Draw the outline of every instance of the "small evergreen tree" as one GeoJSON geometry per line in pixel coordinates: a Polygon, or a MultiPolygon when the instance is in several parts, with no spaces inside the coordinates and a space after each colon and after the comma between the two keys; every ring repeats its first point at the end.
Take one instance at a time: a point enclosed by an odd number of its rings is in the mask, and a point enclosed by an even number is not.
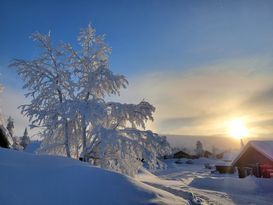
{"type": "Polygon", "coordinates": [[[202,157],[204,153],[204,151],[202,143],[199,141],[197,141],[196,146],[196,147],[195,151],[197,156],[202,157]]]}
{"type": "Polygon", "coordinates": [[[9,117],[7,121],[7,127],[6,127],[11,137],[13,138],[14,130],[14,122],[13,118],[9,117]]]}
{"type": "Polygon", "coordinates": [[[217,152],[218,149],[214,146],[216,145],[213,145],[212,148],[212,154],[214,158],[216,158],[217,152]]]}
{"type": "Polygon", "coordinates": [[[24,133],[24,134],[21,141],[21,145],[25,150],[27,146],[30,142],[30,139],[28,135],[28,131],[26,127],[24,133]]]}

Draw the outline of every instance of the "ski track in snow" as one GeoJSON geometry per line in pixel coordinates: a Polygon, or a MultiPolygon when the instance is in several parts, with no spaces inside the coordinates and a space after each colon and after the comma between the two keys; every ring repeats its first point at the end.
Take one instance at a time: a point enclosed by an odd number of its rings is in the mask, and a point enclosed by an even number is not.
{"type": "MultiPolygon", "coordinates": [[[[201,182],[207,180],[219,180],[219,183],[224,183],[220,180],[224,179],[228,181],[234,181],[239,180],[236,174],[234,175],[223,175],[211,174],[209,170],[204,168],[203,164],[197,164],[187,165],[185,164],[172,166],[165,170],[156,171],[152,174],[147,172],[140,174],[137,176],[140,181],[154,187],[171,193],[182,198],[187,200],[189,204],[194,205],[232,205],[236,204],[241,205],[273,205],[273,193],[267,193],[263,194],[259,193],[240,193],[235,190],[231,190],[227,188],[227,190],[217,189],[217,187],[202,187],[195,186],[193,182],[197,180],[201,180],[201,182]]],[[[243,187],[247,189],[248,187],[243,187]]]]}
{"type": "Polygon", "coordinates": [[[164,190],[173,194],[189,201],[191,205],[219,205],[223,203],[218,202],[223,200],[226,202],[223,204],[233,204],[232,201],[228,201],[230,200],[227,194],[221,193],[222,192],[217,192],[203,191],[199,189],[194,189],[187,187],[177,187],[177,188],[165,186],[161,184],[158,184],[146,182],[145,183],[156,188],[164,190]]]}
{"type": "Polygon", "coordinates": [[[158,176],[162,179],[168,180],[172,180],[181,181],[183,185],[179,187],[174,191],[169,188],[169,192],[176,194],[180,196],[182,192],[184,196],[189,196],[187,197],[182,197],[188,199],[190,203],[194,205],[205,204],[213,205],[228,204],[234,204],[226,193],[219,192],[207,190],[192,188],[187,185],[191,183],[194,178],[201,178],[206,177],[210,174],[208,172],[204,172],[204,168],[201,167],[203,166],[197,165],[189,165],[186,169],[190,169],[185,171],[185,167],[179,168],[175,168],[170,170],[166,170],[161,172],[158,172],[158,176]]]}
{"type": "Polygon", "coordinates": [[[194,172],[189,171],[181,172],[176,172],[179,170],[172,170],[175,171],[167,174],[158,174],[158,180],[151,180],[154,182],[149,182],[149,180],[140,180],[147,184],[156,188],[164,190],[182,198],[188,200],[191,205],[219,205],[223,204],[227,205],[234,204],[226,193],[213,191],[194,188],[187,186],[194,178],[207,175],[206,173],[198,171],[194,172]]]}

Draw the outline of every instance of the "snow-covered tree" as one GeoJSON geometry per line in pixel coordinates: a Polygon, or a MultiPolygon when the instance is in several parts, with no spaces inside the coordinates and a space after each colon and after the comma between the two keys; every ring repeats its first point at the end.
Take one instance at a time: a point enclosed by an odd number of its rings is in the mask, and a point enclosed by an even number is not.
{"type": "Polygon", "coordinates": [[[124,173],[128,175],[133,176],[137,171],[140,166],[144,166],[150,169],[162,168],[165,165],[158,159],[163,157],[166,155],[171,153],[171,149],[166,139],[166,137],[162,137],[150,131],[143,131],[131,128],[121,129],[123,130],[106,129],[102,127],[97,127],[97,133],[92,135],[97,139],[93,141],[93,145],[88,147],[87,153],[90,158],[91,162],[104,168],[109,168],[116,171],[124,173]]]}
{"type": "Polygon", "coordinates": [[[24,133],[21,140],[21,146],[25,149],[30,142],[30,139],[28,135],[28,131],[27,128],[25,128],[24,133]]]}
{"type": "Polygon", "coordinates": [[[62,127],[64,135],[64,139],[61,143],[65,146],[66,154],[69,158],[70,156],[69,137],[68,124],[71,117],[71,107],[68,107],[67,99],[70,94],[70,84],[72,83],[70,79],[71,75],[70,72],[65,65],[64,56],[62,49],[58,47],[56,48],[52,45],[50,33],[43,35],[39,33],[33,33],[32,38],[42,49],[41,55],[33,60],[26,60],[14,59],[10,66],[17,68],[17,72],[24,81],[25,83],[23,87],[29,91],[24,95],[27,97],[31,97],[31,104],[21,105],[22,112],[28,117],[31,122],[33,127],[42,126],[46,134],[50,130],[55,130],[62,127]]]}
{"type": "Polygon", "coordinates": [[[11,137],[13,138],[14,132],[14,122],[13,118],[9,117],[7,120],[7,126],[6,127],[11,137]]]}
{"type": "Polygon", "coordinates": [[[7,123],[6,128],[8,131],[10,138],[11,143],[12,141],[11,145],[13,146],[10,146],[14,149],[18,150],[22,150],[24,148],[21,145],[21,139],[19,137],[15,136],[14,135],[14,119],[11,117],[10,116],[7,120],[7,123]]]}
{"type": "MultiPolygon", "coordinates": [[[[1,107],[0,110],[0,125],[3,125],[4,123],[3,114],[2,116],[1,107]]],[[[4,87],[2,86],[4,85],[0,84],[0,95],[1,93],[2,92],[4,87]]],[[[1,104],[1,100],[0,102],[1,104]]]]}
{"type": "Polygon", "coordinates": [[[196,155],[200,157],[203,156],[204,152],[203,145],[200,141],[197,141],[196,146],[196,150],[195,148],[196,155]]]}
{"type": "Polygon", "coordinates": [[[161,166],[158,157],[168,154],[171,150],[165,138],[151,132],[138,130],[138,128],[145,129],[145,123],[149,120],[153,120],[152,114],[156,110],[151,104],[143,100],[138,104],[124,104],[116,102],[107,102],[107,97],[113,95],[119,95],[121,89],[126,87],[128,82],[124,76],[114,74],[109,68],[109,57],[111,50],[104,40],[104,36],[96,35],[96,30],[89,24],[88,27],[81,30],[78,36],[79,49],[74,49],[69,43],[63,43],[55,48],[52,44],[50,34],[46,35],[35,33],[32,38],[42,47],[43,53],[37,58],[33,60],[14,60],[11,66],[16,67],[18,73],[25,82],[24,88],[28,89],[27,97],[31,97],[31,103],[21,106],[23,113],[29,117],[33,127],[40,126],[44,128],[41,134],[44,139],[42,145],[41,151],[53,154],[57,154],[75,157],[81,156],[84,161],[88,161],[99,166],[116,170],[130,175],[134,174],[140,165],[144,163],[151,168],[161,166]]]}
{"type": "MultiPolygon", "coordinates": [[[[0,109],[0,129],[1,135],[5,137],[5,147],[13,147],[14,143],[14,141],[10,134],[10,131],[6,128],[5,124],[5,120],[3,114],[2,116],[1,107],[0,109]]],[[[4,87],[1,83],[0,86],[0,94],[4,89],[4,87]]],[[[13,134],[13,131],[14,123],[12,127],[12,124],[8,125],[10,126],[12,134],[13,134]]],[[[13,122],[12,118],[11,119],[13,122]]]]}

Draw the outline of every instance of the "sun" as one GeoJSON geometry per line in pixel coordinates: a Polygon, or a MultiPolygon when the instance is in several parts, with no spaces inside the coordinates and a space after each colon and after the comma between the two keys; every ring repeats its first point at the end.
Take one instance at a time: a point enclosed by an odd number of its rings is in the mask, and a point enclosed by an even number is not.
{"type": "Polygon", "coordinates": [[[248,130],[246,126],[245,125],[244,121],[240,119],[234,119],[229,122],[229,133],[232,137],[237,138],[242,138],[247,136],[248,134],[248,130]]]}

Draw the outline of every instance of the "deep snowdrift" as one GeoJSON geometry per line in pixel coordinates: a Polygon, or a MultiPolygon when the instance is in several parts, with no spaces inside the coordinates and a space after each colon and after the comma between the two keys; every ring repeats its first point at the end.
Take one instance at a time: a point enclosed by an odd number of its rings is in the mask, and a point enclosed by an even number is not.
{"type": "Polygon", "coordinates": [[[76,160],[53,156],[43,156],[10,150],[0,148],[0,180],[1,184],[0,199],[0,204],[3,205],[59,205],[104,204],[118,205],[127,204],[133,205],[136,204],[186,204],[186,201],[169,193],[149,186],[139,182],[133,179],[114,172],[109,171],[94,167],[76,160]]]}

